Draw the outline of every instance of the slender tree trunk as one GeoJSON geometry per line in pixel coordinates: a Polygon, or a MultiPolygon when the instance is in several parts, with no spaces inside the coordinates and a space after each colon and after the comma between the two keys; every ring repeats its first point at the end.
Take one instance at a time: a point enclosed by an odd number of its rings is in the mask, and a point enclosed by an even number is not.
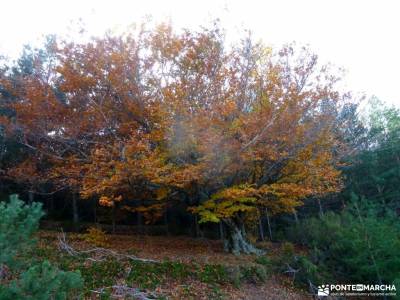
{"type": "Polygon", "coordinates": [[[168,211],[166,208],[164,216],[164,221],[166,233],[167,236],[170,236],[169,228],[168,215],[168,211]]]}
{"type": "Polygon", "coordinates": [[[54,196],[52,193],[48,198],[48,209],[47,207],[49,214],[49,215],[53,215],[52,214],[54,211],[54,196]]]}
{"type": "Polygon", "coordinates": [[[200,237],[200,228],[198,220],[198,216],[196,215],[194,215],[194,222],[195,236],[196,238],[200,237]]]}
{"type": "Polygon", "coordinates": [[[29,190],[28,195],[28,200],[29,204],[32,204],[34,201],[34,192],[31,190],[29,190]]]}
{"type": "Polygon", "coordinates": [[[116,231],[116,206],[114,202],[114,205],[112,207],[112,231],[114,235],[116,231]]]}
{"type": "Polygon", "coordinates": [[[319,207],[319,211],[320,217],[323,217],[324,214],[322,205],[320,199],[321,198],[317,198],[318,203],[319,207]]]}
{"type": "Polygon", "coordinates": [[[267,222],[268,228],[269,233],[270,241],[272,241],[272,233],[270,221],[268,210],[268,208],[265,209],[267,222]]]}
{"type": "Polygon", "coordinates": [[[259,230],[260,240],[263,241],[264,241],[264,234],[263,221],[261,216],[260,216],[259,220],[258,224],[259,222],[259,230]]]}
{"type": "Polygon", "coordinates": [[[379,185],[377,185],[378,194],[381,200],[383,207],[386,208],[386,204],[385,200],[383,196],[383,188],[379,185]]]}
{"type": "Polygon", "coordinates": [[[55,208],[54,201],[54,195],[52,194],[50,198],[50,210],[53,214],[55,208]]]}
{"type": "Polygon", "coordinates": [[[141,235],[142,234],[144,233],[143,228],[143,218],[141,213],[139,212],[137,212],[137,221],[138,231],[141,235]]]}
{"type": "Polygon", "coordinates": [[[73,217],[73,221],[75,229],[76,230],[78,230],[79,216],[77,198],[77,194],[74,190],[72,193],[72,205],[73,217]]]}
{"type": "Polygon", "coordinates": [[[221,222],[220,221],[218,225],[219,227],[219,236],[221,240],[224,240],[224,234],[223,223],[221,222]]]}
{"type": "Polygon", "coordinates": [[[345,200],[344,202],[345,197],[339,197],[341,198],[341,202],[342,206],[341,209],[344,209],[346,207],[345,200]]]}
{"type": "Polygon", "coordinates": [[[298,216],[296,211],[293,212],[294,219],[297,225],[299,224],[299,221],[298,216]]]}
{"type": "Polygon", "coordinates": [[[229,252],[229,246],[228,239],[226,237],[225,233],[225,229],[224,222],[220,221],[219,224],[219,229],[220,239],[222,240],[223,244],[223,248],[225,252],[229,252]]]}
{"type": "Polygon", "coordinates": [[[245,233],[243,224],[240,222],[235,222],[232,220],[225,220],[226,227],[227,231],[227,234],[225,242],[227,250],[233,254],[238,255],[242,253],[247,254],[255,254],[259,255],[263,253],[263,251],[254,247],[254,246],[247,241],[246,237],[246,233],[245,233]]]}
{"type": "Polygon", "coordinates": [[[96,224],[98,223],[97,214],[97,202],[98,201],[94,200],[93,212],[94,216],[94,223],[96,224]]]}

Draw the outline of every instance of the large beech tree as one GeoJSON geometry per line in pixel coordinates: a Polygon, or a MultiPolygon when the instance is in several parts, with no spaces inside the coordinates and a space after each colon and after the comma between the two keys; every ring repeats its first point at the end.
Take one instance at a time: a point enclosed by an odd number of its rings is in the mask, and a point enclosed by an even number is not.
{"type": "Polygon", "coordinates": [[[123,208],[143,214],[148,222],[156,220],[170,203],[183,200],[193,213],[199,215],[201,222],[222,222],[226,229],[226,246],[234,253],[255,253],[259,252],[246,239],[245,220],[266,208],[273,214],[294,212],[305,197],[320,196],[337,191],[341,188],[340,173],[336,167],[343,147],[339,133],[338,112],[350,98],[336,90],[335,84],[339,78],[326,66],[319,66],[316,57],[306,49],[288,45],[277,51],[246,38],[232,47],[224,43],[223,32],[218,28],[175,33],[170,26],[161,25],[152,30],[142,29],[132,34],[99,38],[79,44],[54,40],[48,47],[51,59],[44,60],[38,55],[34,61],[33,71],[18,78],[8,76],[10,72],[3,72],[0,83],[12,96],[12,101],[3,102],[2,106],[12,110],[12,116],[1,118],[6,131],[32,152],[42,171],[29,173],[39,181],[46,178],[57,186],[66,186],[84,198],[97,198],[102,205],[123,208]]]}

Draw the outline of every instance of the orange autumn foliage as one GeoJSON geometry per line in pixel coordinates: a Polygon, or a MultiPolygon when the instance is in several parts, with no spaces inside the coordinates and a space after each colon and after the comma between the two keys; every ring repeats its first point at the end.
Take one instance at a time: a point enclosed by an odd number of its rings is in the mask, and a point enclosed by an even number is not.
{"type": "MultiPolygon", "coordinates": [[[[169,25],[161,25],[153,30],[142,30],[125,36],[108,36],[85,43],[54,42],[49,49],[49,58],[44,62],[38,57],[32,74],[11,78],[4,73],[0,80],[13,96],[13,101],[3,104],[15,112],[13,117],[2,121],[9,135],[15,135],[21,143],[33,151],[32,161],[40,155],[47,158],[42,167],[42,179],[77,190],[84,199],[96,197],[104,207],[120,205],[130,211],[143,213],[149,222],[159,218],[168,204],[184,199],[194,213],[200,214],[202,220],[215,222],[236,217],[242,213],[254,213],[258,207],[267,207],[274,213],[292,212],[305,197],[320,196],[340,190],[341,184],[337,164],[340,157],[336,113],[347,98],[335,89],[337,79],[329,68],[318,66],[317,57],[305,49],[295,49],[290,45],[276,51],[247,39],[233,47],[226,47],[220,28],[205,29],[199,32],[185,31],[176,34],[169,25]]],[[[33,173],[28,176],[38,179],[39,173],[33,173]]]]}

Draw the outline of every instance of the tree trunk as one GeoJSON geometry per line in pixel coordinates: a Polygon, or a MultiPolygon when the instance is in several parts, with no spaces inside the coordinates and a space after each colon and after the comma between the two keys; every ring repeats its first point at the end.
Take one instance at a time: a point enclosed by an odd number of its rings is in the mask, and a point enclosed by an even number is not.
{"type": "Polygon", "coordinates": [[[225,231],[226,233],[224,222],[220,221],[219,224],[219,229],[220,239],[222,240],[223,244],[223,248],[225,252],[229,252],[229,245],[228,240],[225,236],[225,231]]]}
{"type": "Polygon", "coordinates": [[[96,224],[98,223],[97,214],[97,200],[94,200],[93,210],[94,222],[96,224]]]}
{"type": "Polygon", "coordinates": [[[198,220],[198,216],[196,215],[194,215],[194,236],[197,238],[201,236],[200,228],[198,220]]]}
{"type": "Polygon", "coordinates": [[[53,213],[55,209],[54,200],[54,195],[52,194],[50,198],[50,209],[51,213],[53,213]]]}
{"type": "Polygon", "coordinates": [[[224,234],[223,223],[221,222],[219,222],[219,236],[221,240],[224,240],[224,234]]]}
{"type": "Polygon", "coordinates": [[[299,223],[299,221],[298,216],[296,211],[294,211],[293,214],[296,225],[300,224],[299,223]]]}
{"type": "Polygon", "coordinates": [[[323,217],[324,215],[322,204],[319,198],[317,198],[318,203],[319,207],[319,211],[320,217],[323,217]]]}
{"type": "Polygon", "coordinates": [[[383,207],[386,208],[386,204],[385,200],[383,196],[383,188],[379,185],[377,185],[378,194],[380,199],[381,199],[383,207]]]}
{"type": "Polygon", "coordinates": [[[115,234],[116,230],[116,207],[115,202],[112,207],[112,233],[115,234]]]}
{"type": "Polygon", "coordinates": [[[265,209],[267,222],[268,228],[270,239],[271,243],[272,241],[272,233],[270,221],[269,217],[268,208],[265,209]]]}
{"type": "Polygon", "coordinates": [[[78,208],[77,197],[77,193],[74,191],[73,190],[72,197],[72,203],[73,219],[73,223],[76,231],[78,230],[79,216],[78,208]]]}
{"type": "Polygon", "coordinates": [[[256,248],[246,240],[246,236],[243,224],[238,224],[231,220],[225,220],[226,228],[226,239],[224,245],[228,251],[236,255],[238,255],[242,253],[247,254],[255,254],[259,255],[264,253],[262,250],[256,248]]]}
{"type": "Polygon", "coordinates": [[[31,190],[29,190],[28,195],[28,200],[29,204],[32,204],[34,201],[34,192],[31,190]]]}
{"type": "Polygon", "coordinates": [[[168,236],[170,236],[169,226],[168,217],[168,209],[165,210],[164,219],[166,234],[168,236]]]}
{"type": "Polygon", "coordinates": [[[260,237],[259,237],[261,241],[264,241],[264,232],[263,223],[262,216],[260,216],[259,221],[259,233],[260,237]]]}
{"type": "Polygon", "coordinates": [[[137,219],[138,217],[137,221],[138,231],[141,235],[142,234],[144,233],[143,228],[143,217],[141,212],[137,212],[137,219]]]}

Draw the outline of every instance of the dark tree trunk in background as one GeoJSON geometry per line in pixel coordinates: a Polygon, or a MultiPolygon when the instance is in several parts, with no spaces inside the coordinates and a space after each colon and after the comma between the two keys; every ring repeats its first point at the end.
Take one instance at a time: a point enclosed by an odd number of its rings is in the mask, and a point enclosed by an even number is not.
{"type": "Polygon", "coordinates": [[[220,239],[222,240],[223,244],[223,248],[225,252],[229,252],[229,245],[228,240],[225,233],[226,232],[225,227],[225,223],[222,221],[220,221],[219,224],[219,229],[220,239]]]}
{"type": "Polygon", "coordinates": [[[226,227],[226,238],[224,242],[224,248],[230,252],[236,255],[243,254],[241,253],[248,254],[255,254],[259,255],[263,253],[263,251],[255,247],[247,241],[243,222],[231,220],[224,220],[226,227]]]}
{"type": "Polygon", "coordinates": [[[258,224],[259,222],[259,235],[260,235],[259,237],[261,241],[264,241],[264,235],[263,220],[262,216],[260,216],[259,220],[258,224]]]}
{"type": "Polygon", "coordinates": [[[53,212],[54,212],[54,195],[52,194],[50,198],[50,211],[53,212]]]}
{"type": "Polygon", "coordinates": [[[168,219],[168,211],[166,208],[164,216],[164,221],[166,233],[167,236],[170,236],[169,226],[168,219]]]}
{"type": "Polygon", "coordinates": [[[324,214],[322,205],[320,199],[320,198],[317,199],[319,207],[319,211],[320,217],[323,217],[324,214]]]}
{"type": "Polygon", "coordinates": [[[294,211],[293,214],[295,222],[298,226],[299,222],[298,216],[296,211],[294,211]]]}
{"type": "Polygon", "coordinates": [[[198,216],[196,215],[194,215],[194,234],[196,238],[201,236],[200,228],[198,220],[198,216]]]}
{"type": "Polygon", "coordinates": [[[73,190],[72,197],[72,204],[73,218],[73,222],[76,227],[79,222],[79,216],[78,205],[77,201],[78,201],[77,193],[74,191],[73,190]]]}
{"type": "Polygon", "coordinates": [[[94,223],[96,224],[98,223],[97,214],[97,201],[96,199],[94,200],[93,209],[94,223]]]}
{"type": "Polygon", "coordinates": [[[28,200],[29,204],[32,204],[34,201],[34,192],[31,190],[29,190],[28,195],[28,200]]]}
{"type": "Polygon", "coordinates": [[[137,212],[137,221],[138,231],[141,235],[142,234],[144,233],[143,228],[143,218],[141,213],[139,212],[137,212]]]}
{"type": "Polygon", "coordinates": [[[219,235],[221,240],[224,240],[224,234],[223,223],[221,222],[220,221],[218,225],[219,227],[219,235]]]}
{"type": "Polygon", "coordinates": [[[265,209],[267,222],[268,228],[270,239],[271,242],[272,240],[272,233],[270,221],[268,210],[267,208],[265,209]]]}
{"type": "Polygon", "coordinates": [[[114,202],[114,205],[112,207],[112,231],[114,235],[116,231],[116,206],[114,202]]]}

